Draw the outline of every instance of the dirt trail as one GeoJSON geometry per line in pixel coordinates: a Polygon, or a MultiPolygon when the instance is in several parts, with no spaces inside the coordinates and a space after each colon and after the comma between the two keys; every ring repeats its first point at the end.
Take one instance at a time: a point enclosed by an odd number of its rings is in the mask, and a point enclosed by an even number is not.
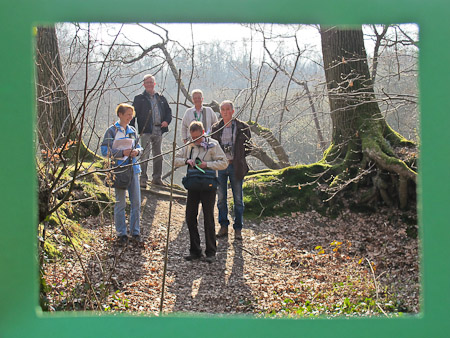
{"type": "MultiPolygon", "coordinates": [[[[228,239],[218,239],[217,261],[211,264],[202,261],[188,262],[182,258],[188,253],[189,243],[188,231],[184,219],[185,207],[183,199],[175,199],[172,205],[172,211],[168,266],[163,312],[240,313],[265,314],[279,312],[288,313],[295,309],[313,306],[308,311],[325,313],[344,304],[346,297],[353,305],[367,298],[378,302],[385,311],[389,311],[392,292],[396,293],[395,307],[399,311],[419,312],[419,282],[417,240],[410,239],[406,234],[408,226],[401,222],[400,215],[388,210],[382,210],[377,214],[371,216],[347,213],[333,220],[320,216],[317,212],[297,213],[287,217],[266,218],[259,222],[246,222],[243,232],[243,240],[235,242],[232,229],[228,239]]],[[[118,247],[113,239],[111,225],[100,226],[91,220],[84,224],[96,240],[83,251],[84,262],[91,280],[96,287],[107,286],[108,293],[101,303],[112,311],[148,312],[157,314],[159,310],[162,280],[164,248],[168,222],[169,199],[146,192],[142,196],[141,232],[145,243],[141,248],[130,243],[124,248],[118,247]]],[[[61,279],[61,272],[74,283],[84,280],[83,274],[75,259],[70,268],[49,269],[48,279],[54,282],[61,279]]],[[[204,231],[200,223],[201,241],[204,249],[204,231]]],[[[368,307],[367,314],[374,310],[368,307]]]]}

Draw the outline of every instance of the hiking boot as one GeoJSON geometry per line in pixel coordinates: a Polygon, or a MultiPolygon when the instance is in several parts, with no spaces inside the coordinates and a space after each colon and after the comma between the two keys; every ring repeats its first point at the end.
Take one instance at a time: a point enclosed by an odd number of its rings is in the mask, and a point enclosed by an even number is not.
{"type": "Polygon", "coordinates": [[[139,244],[143,243],[143,242],[140,235],[133,235],[132,238],[133,242],[134,242],[139,245],[139,244]]]}
{"type": "Polygon", "coordinates": [[[117,239],[119,245],[122,246],[126,245],[128,241],[128,236],[126,235],[121,235],[123,236],[119,236],[117,239]]]}
{"type": "Polygon", "coordinates": [[[188,261],[192,261],[199,260],[203,258],[203,255],[202,254],[198,255],[189,254],[189,255],[184,257],[185,260],[188,261]]]}
{"type": "Polygon", "coordinates": [[[235,232],[234,239],[237,240],[242,240],[242,236],[241,231],[240,229],[235,229],[234,234],[235,232]]]}
{"type": "Polygon", "coordinates": [[[216,257],[214,256],[209,256],[205,257],[204,261],[208,263],[213,263],[216,259],[216,257]]]}
{"type": "Polygon", "coordinates": [[[228,227],[225,226],[221,226],[220,230],[219,231],[216,236],[218,238],[219,238],[223,237],[228,236],[228,227]]]}

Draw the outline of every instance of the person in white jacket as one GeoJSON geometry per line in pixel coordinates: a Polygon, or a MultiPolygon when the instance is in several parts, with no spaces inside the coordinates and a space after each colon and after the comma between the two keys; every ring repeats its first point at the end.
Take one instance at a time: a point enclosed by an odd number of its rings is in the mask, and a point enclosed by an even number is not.
{"type": "Polygon", "coordinates": [[[216,114],[212,109],[213,108],[203,106],[203,92],[199,89],[194,89],[191,94],[194,106],[186,110],[182,120],[181,134],[183,142],[186,144],[190,140],[189,129],[191,122],[196,121],[202,122],[203,126],[205,130],[206,134],[209,134],[212,125],[218,121],[218,118],[216,114]]]}
{"type": "MultiPolygon", "coordinates": [[[[204,260],[209,263],[215,262],[215,255],[217,250],[215,229],[214,212],[216,193],[216,189],[210,190],[193,190],[189,189],[188,192],[186,206],[186,221],[190,236],[190,254],[184,258],[189,261],[203,259],[198,228],[198,215],[199,203],[202,203],[204,218],[205,238],[206,246],[205,253],[206,257],[204,260]]],[[[210,169],[215,170],[217,175],[217,170],[222,170],[228,167],[228,161],[225,154],[217,141],[211,138],[205,136],[202,123],[198,121],[193,121],[190,125],[189,129],[191,137],[194,141],[181,149],[176,155],[174,164],[177,168],[186,165],[193,168],[197,165],[201,170],[210,169]]]]}

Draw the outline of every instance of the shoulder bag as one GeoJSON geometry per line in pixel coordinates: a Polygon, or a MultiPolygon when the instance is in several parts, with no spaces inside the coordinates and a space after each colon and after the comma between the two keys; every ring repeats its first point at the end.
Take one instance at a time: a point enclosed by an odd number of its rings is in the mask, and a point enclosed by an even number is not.
{"type": "Polygon", "coordinates": [[[112,186],[115,188],[123,189],[127,189],[130,185],[134,174],[133,167],[133,165],[128,166],[124,168],[125,165],[130,164],[129,158],[123,162],[120,166],[117,166],[112,170],[113,174],[113,182],[112,186]]]}
{"type": "Polygon", "coordinates": [[[195,168],[191,169],[187,168],[187,174],[182,179],[182,183],[186,190],[201,191],[209,191],[216,190],[218,186],[218,180],[216,176],[216,171],[211,169],[206,169],[202,172],[195,168]]]}
{"type": "MultiPolygon", "coordinates": [[[[216,171],[211,169],[201,169],[197,167],[191,168],[190,169],[188,165],[186,176],[182,177],[182,183],[186,190],[201,191],[209,191],[216,190],[218,186],[218,180],[216,175],[216,171]]],[[[192,155],[192,148],[191,150],[190,158],[192,155]]]]}
{"type": "MultiPolygon", "coordinates": [[[[113,174],[113,178],[112,187],[120,189],[128,189],[131,183],[134,174],[133,165],[128,165],[133,162],[129,156],[124,162],[117,166],[113,168],[112,172],[113,174]]],[[[134,145],[132,149],[135,149],[138,143],[138,139],[135,139],[134,145]]],[[[117,132],[117,126],[116,128],[116,134],[117,132]]]]}

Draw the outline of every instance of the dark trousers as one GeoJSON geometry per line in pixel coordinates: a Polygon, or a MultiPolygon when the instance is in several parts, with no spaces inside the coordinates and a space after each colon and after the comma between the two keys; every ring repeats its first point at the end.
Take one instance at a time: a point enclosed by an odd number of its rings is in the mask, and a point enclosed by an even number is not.
{"type": "Polygon", "coordinates": [[[188,190],[186,209],[186,221],[190,236],[190,254],[195,255],[201,255],[200,237],[198,230],[198,219],[197,221],[200,201],[202,205],[204,217],[204,222],[206,246],[205,252],[206,256],[214,256],[217,250],[216,243],[215,225],[214,218],[214,209],[216,193],[216,190],[210,191],[198,191],[188,190]]]}

